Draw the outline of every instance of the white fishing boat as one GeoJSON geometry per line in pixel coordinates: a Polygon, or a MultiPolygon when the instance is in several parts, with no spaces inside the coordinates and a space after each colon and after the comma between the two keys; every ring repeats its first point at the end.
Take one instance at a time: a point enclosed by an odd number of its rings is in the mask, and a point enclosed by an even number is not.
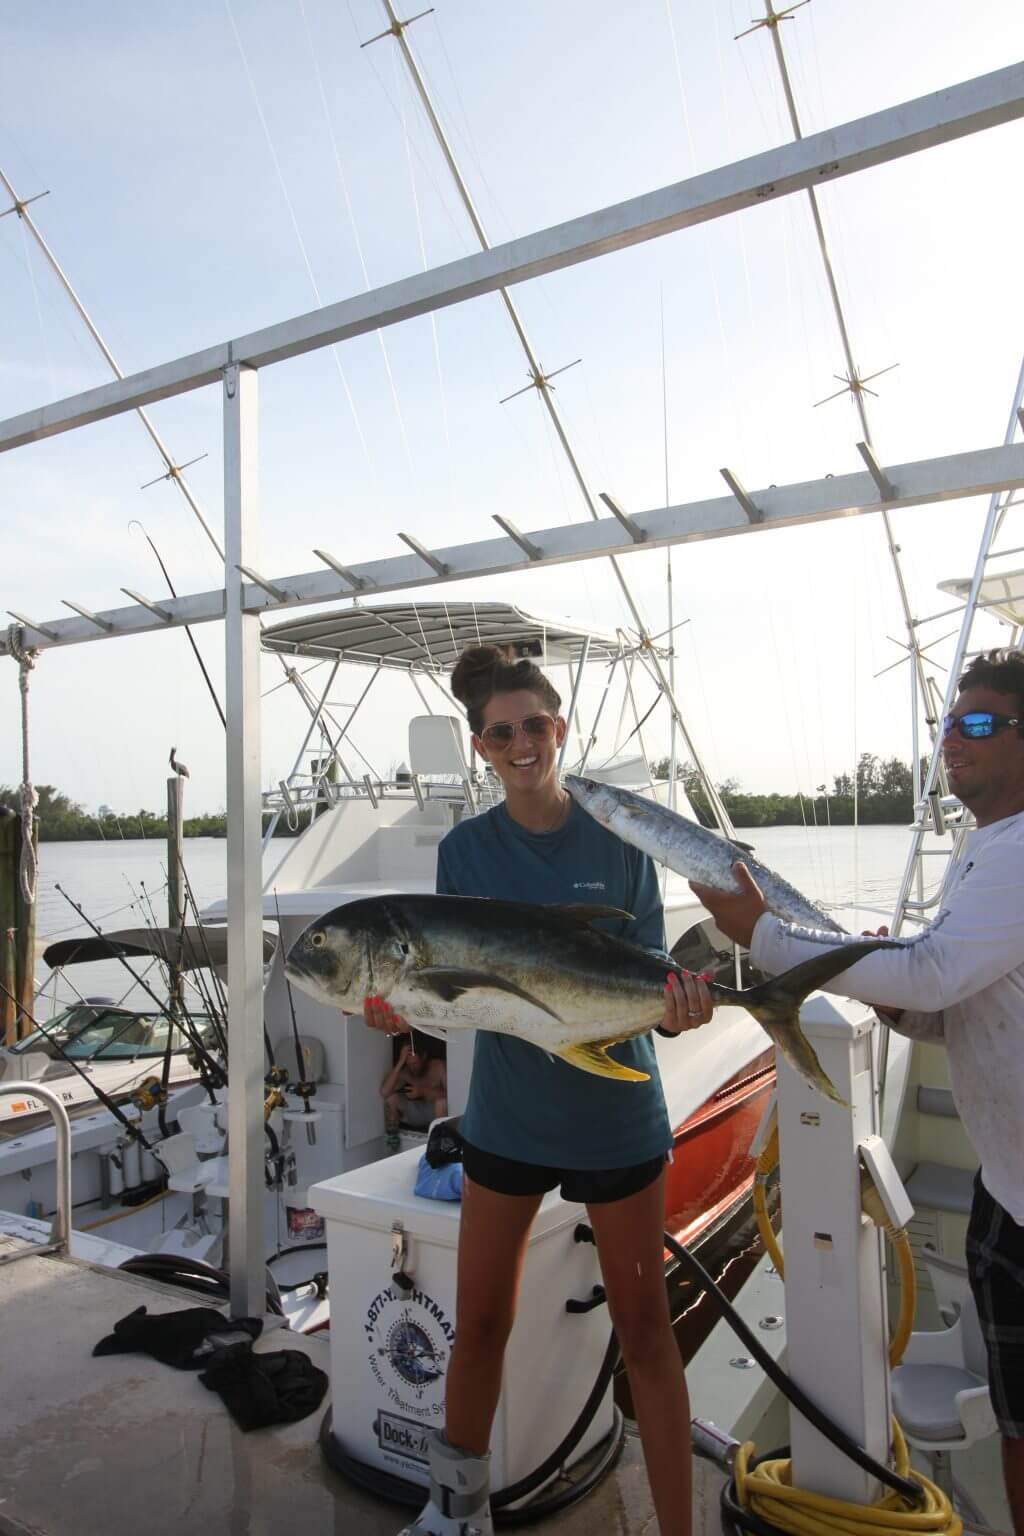
{"type": "MultiPolygon", "coordinates": [[[[486,629],[571,672],[572,727],[585,663],[648,664],[690,757],[696,757],[668,664],[628,596],[635,633],[544,621],[511,604],[450,603],[445,583],[487,575],[516,575],[706,539],[878,511],[886,521],[903,507],[990,493],[993,501],[966,607],[974,619],[1007,489],[1024,486],[1024,447],[1014,442],[1019,393],[1004,446],[912,463],[892,464],[861,442],[865,471],[749,491],[727,470],[728,496],[631,514],[609,497],[602,516],[569,454],[593,520],[524,530],[499,515],[502,537],[446,544],[402,535],[411,554],[348,560],[321,549],[315,571],[265,573],[256,550],[256,376],[280,361],[495,290],[520,328],[507,286],[797,191],[813,192],[822,183],[1024,115],[1024,73],[1019,65],[814,136],[796,143],[512,243],[476,255],[0,424],[2,452],[220,381],[224,414],[226,563],[224,589],[94,611],[76,602],[74,619],[18,620],[1,647],[27,669],[30,653],[222,620],[226,623],[229,894],[205,919],[226,921],[229,1089],[198,1087],[176,1102],[171,1136],[150,1107],[136,1125],[169,1174],[136,1210],[112,1202],[99,1159],[78,1157],[71,1185],[70,1140],[56,1100],[49,1158],[54,1229],[14,1208],[0,1222],[0,1307],[18,1325],[14,1367],[33,1377],[32,1401],[9,1407],[0,1432],[19,1477],[1,1476],[5,1512],[19,1529],[85,1530],[102,1484],[104,1529],[115,1536],[128,1525],[106,1499],[114,1401],[122,1461],[162,1423],[181,1431],[181,1459],[148,1456],[143,1469],[153,1531],[192,1520],[215,1532],[254,1518],[273,1530],[302,1519],[388,1536],[398,1524],[390,1496],[416,1497],[424,1481],[423,1428],[438,1418],[452,1328],[457,1207],[422,1200],[412,1190],[422,1139],[387,1158],[378,1088],[388,1047],[370,1031],[287,991],[280,959],[310,918],[361,895],[430,888],[435,845],[454,820],[489,803],[494,788],[472,762],[463,722],[447,703],[411,717],[402,767],[385,776],[352,770],[345,726],[330,721],[333,676],[347,663],[435,685],[461,644],[486,629]],[[333,1402],[320,1432],[326,1458],[371,1496],[329,1478],[309,1424],[267,1432],[260,1451],[232,1436],[193,1378],[170,1384],[147,1366],[94,1363],[94,1391],[82,1398],[81,1346],[141,1300],[158,1312],[181,1304],[162,1284],[190,1279],[238,1316],[287,1317],[298,1336],[328,1319],[320,1282],[268,1298],[267,1268],[308,1281],[310,1247],[327,1244],[331,1342],[297,1337],[301,1351],[331,1367],[333,1402]],[[309,823],[265,879],[261,862],[259,647],[326,662],[329,675],[292,770],[269,797],[274,813],[309,823]],[[53,1451],[40,1427],[54,1420],[73,1427],[74,1518],[38,1474],[53,1451]],[[343,600],[344,608],[259,629],[264,615],[343,600]],[[264,922],[277,923],[281,941],[265,986],[264,922]]],[[[864,1011],[816,1001],[807,1026],[849,1105],[821,1105],[780,1065],[778,1078],[787,1278],[762,1263],[738,1302],[848,1442],[841,1455],[793,1414],[794,1480],[862,1505],[879,1494],[877,1468],[848,1471],[849,1440],[887,1461],[891,1395],[885,1345],[888,1275],[879,1237],[861,1218],[861,1166],[892,1220],[906,1225],[933,1288],[924,1294],[916,1331],[942,1332],[935,1359],[950,1364],[955,1344],[972,1411],[949,1415],[934,1377],[913,1430],[915,1454],[943,1477],[942,1456],[956,1449],[965,1508],[1003,1525],[990,1406],[966,1324],[967,1296],[957,1265],[972,1152],[951,1110],[943,1063],[931,1048],[890,1041],[884,1053],[864,1011]]],[[[571,1499],[600,1481],[621,1452],[624,1426],[611,1401],[607,1328],[579,1210],[548,1196],[533,1238],[494,1445],[494,1472],[510,1514],[539,1491],[558,1531],[651,1529],[650,1503],[634,1488],[637,1448],[628,1444],[616,1481],[574,1510],[571,1499]]],[[[773,1078],[756,1025],[731,1014],[718,1033],[657,1046],[677,1137],[696,1139],[723,1125],[735,1173],[743,1113],[758,1118],[773,1078]]],[[[783,1401],[757,1363],[715,1331],[690,1367],[694,1411],[731,1438],[786,1439],[783,1401]]],[[[959,817],[942,793],[936,758],[920,783],[914,840],[898,916],[921,919],[931,894],[920,856],[934,840],[947,852],[959,817]]],[[[669,935],[741,965],[671,878],[665,887],[669,935]]],[[[750,1175],[749,1158],[719,1207],[704,1175],[698,1211],[665,1212],[687,1236],[721,1213],[750,1175]]],[[[898,564],[917,703],[934,703],[898,564]]],[[[21,1176],[42,1166],[41,1142],[0,1167],[0,1208],[21,1176]]],[[[718,1473],[703,1471],[697,1487],[700,1529],[719,1530],[718,1473]]],[[[457,1110],[467,1082],[466,1042],[449,1046],[449,1097],[457,1110]]],[[[603,770],[651,794],[659,791],[642,759],[603,770]]],[[[559,430],[548,381],[521,333],[539,395],[559,430]]],[[[840,317],[852,396],[862,410],[863,390],[840,317]]],[[[574,764],[595,772],[585,719],[574,764]]],[[[408,53],[404,29],[386,0],[389,30],[408,53]]],[[[994,594],[1016,627],[1021,620],[1004,589],[994,594]]],[[[765,20],[777,49],[779,20],[769,5],[765,20]]],[[[928,1369],[927,1343],[917,1341],[915,1364],[928,1369]]]]}

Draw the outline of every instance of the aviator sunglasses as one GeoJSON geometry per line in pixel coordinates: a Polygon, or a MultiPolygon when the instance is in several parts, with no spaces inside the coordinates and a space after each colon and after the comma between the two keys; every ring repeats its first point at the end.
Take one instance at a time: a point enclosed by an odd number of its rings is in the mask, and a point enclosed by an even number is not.
{"type": "Polygon", "coordinates": [[[1024,726],[1024,719],[1002,715],[988,711],[972,711],[959,716],[948,714],[943,718],[943,735],[946,736],[955,730],[963,739],[971,740],[988,738],[1004,728],[1024,726]]]}
{"type": "Polygon", "coordinates": [[[555,720],[550,715],[543,713],[535,713],[514,721],[501,721],[492,723],[480,732],[480,740],[491,748],[501,751],[506,750],[512,743],[515,737],[517,727],[520,727],[527,738],[536,742],[547,742],[554,738],[555,720]]]}

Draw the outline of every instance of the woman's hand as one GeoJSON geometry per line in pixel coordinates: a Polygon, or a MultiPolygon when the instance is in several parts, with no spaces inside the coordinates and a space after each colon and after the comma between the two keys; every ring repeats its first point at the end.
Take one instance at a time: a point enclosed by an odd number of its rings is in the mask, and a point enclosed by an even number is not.
{"type": "Polygon", "coordinates": [[[708,974],[695,975],[684,970],[680,977],[673,972],[667,978],[665,990],[665,1011],[661,1027],[666,1033],[677,1034],[686,1030],[698,1028],[712,1019],[714,1004],[707,986],[708,974]]]}
{"type": "MultiPolygon", "coordinates": [[[[401,1033],[411,1033],[411,1025],[382,998],[378,996],[368,996],[364,999],[363,1010],[363,1017],[367,1025],[371,1028],[379,1030],[390,1036],[401,1033]]],[[[408,1046],[404,1051],[408,1054],[408,1046]]]]}

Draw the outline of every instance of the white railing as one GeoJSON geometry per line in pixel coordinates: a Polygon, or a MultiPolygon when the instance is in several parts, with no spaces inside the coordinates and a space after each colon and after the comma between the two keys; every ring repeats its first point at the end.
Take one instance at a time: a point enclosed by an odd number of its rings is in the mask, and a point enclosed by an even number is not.
{"type": "Polygon", "coordinates": [[[16,1252],[0,1256],[0,1265],[10,1264],[24,1258],[46,1254],[61,1254],[69,1251],[69,1242],[72,1204],[71,1197],[71,1142],[70,1123],[65,1107],[54,1091],[36,1082],[16,1081],[0,1084],[0,1097],[25,1096],[40,1100],[49,1108],[56,1132],[56,1208],[52,1221],[49,1241],[41,1244],[32,1244],[16,1252]]]}

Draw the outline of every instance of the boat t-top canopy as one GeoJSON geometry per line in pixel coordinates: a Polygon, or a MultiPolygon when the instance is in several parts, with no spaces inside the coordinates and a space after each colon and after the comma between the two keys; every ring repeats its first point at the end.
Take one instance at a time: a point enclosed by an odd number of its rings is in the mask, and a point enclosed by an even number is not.
{"type": "MultiPolygon", "coordinates": [[[[990,573],[983,578],[978,591],[978,605],[993,616],[1014,627],[1024,626],[1024,569],[999,573],[990,573]]],[[[962,602],[968,602],[971,586],[971,578],[962,578],[939,583],[939,589],[962,602]]]]}
{"type": "Polygon", "coordinates": [[[616,636],[575,625],[566,620],[538,617],[510,604],[494,602],[451,602],[443,603],[407,603],[367,606],[357,604],[327,613],[297,617],[262,631],[263,649],[296,656],[336,658],[348,662],[410,670],[449,671],[463,650],[478,643],[509,646],[516,656],[533,658],[543,665],[612,659],[621,653],[622,643],[616,636]]]}

